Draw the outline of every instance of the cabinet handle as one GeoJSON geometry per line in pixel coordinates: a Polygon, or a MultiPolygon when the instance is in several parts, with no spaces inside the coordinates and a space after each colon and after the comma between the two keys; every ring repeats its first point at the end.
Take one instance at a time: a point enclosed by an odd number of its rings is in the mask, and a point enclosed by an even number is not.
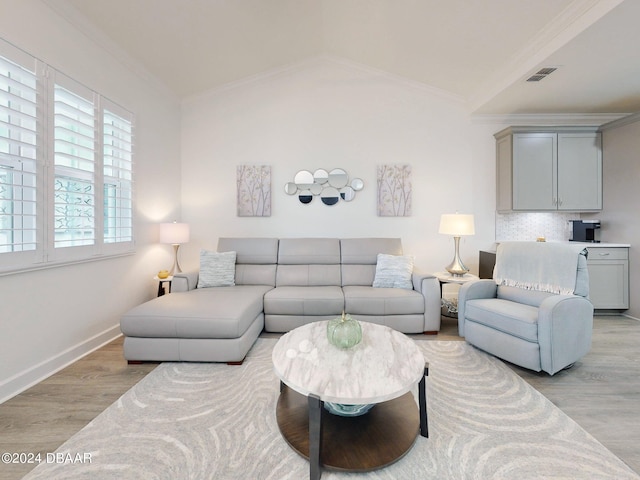
{"type": "Polygon", "coordinates": [[[561,206],[563,202],[562,201],[560,197],[558,200],[558,206],[561,206]]]}
{"type": "Polygon", "coordinates": [[[599,253],[599,256],[606,256],[610,255],[610,253],[599,253]]]}

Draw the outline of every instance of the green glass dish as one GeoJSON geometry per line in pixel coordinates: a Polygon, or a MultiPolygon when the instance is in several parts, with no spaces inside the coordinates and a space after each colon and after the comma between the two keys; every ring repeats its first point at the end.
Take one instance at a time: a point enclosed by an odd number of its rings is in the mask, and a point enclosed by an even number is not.
{"type": "Polygon", "coordinates": [[[336,347],[344,349],[350,348],[361,342],[362,338],[362,329],[358,321],[352,318],[350,315],[343,312],[341,317],[330,320],[327,325],[327,337],[329,342],[336,347]]]}

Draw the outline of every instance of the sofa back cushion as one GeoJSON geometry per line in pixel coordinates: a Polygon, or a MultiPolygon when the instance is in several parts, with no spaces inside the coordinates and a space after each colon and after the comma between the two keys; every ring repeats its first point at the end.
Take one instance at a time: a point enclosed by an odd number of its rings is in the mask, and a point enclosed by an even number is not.
{"type": "Polygon", "coordinates": [[[379,253],[391,255],[403,255],[401,238],[352,238],[340,240],[341,259],[342,267],[342,286],[355,285],[372,286],[375,277],[377,258],[379,253]]]}
{"type": "Polygon", "coordinates": [[[280,240],[278,250],[278,262],[276,278],[276,286],[326,286],[330,285],[341,286],[340,257],[340,240],[331,238],[289,238],[280,240]]]}
{"type": "Polygon", "coordinates": [[[499,285],[497,288],[497,298],[531,306],[538,308],[545,299],[551,296],[555,296],[557,294],[527,289],[511,286],[499,285]]]}
{"type": "Polygon", "coordinates": [[[219,238],[217,252],[223,252],[236,251],[236,262],[235,285],[262,285],[275,286],[276,282],[276,265],[278,257],[278,248],[279,240],[274,238],[219,238]]]}

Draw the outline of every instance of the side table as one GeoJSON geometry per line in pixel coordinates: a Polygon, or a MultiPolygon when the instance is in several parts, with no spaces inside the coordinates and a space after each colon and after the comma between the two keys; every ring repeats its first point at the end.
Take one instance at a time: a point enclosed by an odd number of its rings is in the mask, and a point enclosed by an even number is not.
{"type": "Polygon", "coordinates": [[[447,308],[448,316],[455,317],[458,311],[457,306],[457,299],[453,301],[446,299],[442,296],[444,284],[456,284],[461,285],[470,281],[479,280],[478,276],[468,273],[461,276],[456,276],[446,271],[441,271],[433,274],[439,280],[442,300],[442,306],[447,308]]]}
{"type": "Polygon", "coordinates": [[[154,280],[158,281],[158,290],[157,297],[162,296],[166,293],[170,293],[171,291],[171,284],[173,277],[174,276],[169,276],[166,278],[161,279],[156,275],[155,277],[154,275],[154,280]],[[165,284],[168,284],[166,290],[165,288],[165,284]]]}

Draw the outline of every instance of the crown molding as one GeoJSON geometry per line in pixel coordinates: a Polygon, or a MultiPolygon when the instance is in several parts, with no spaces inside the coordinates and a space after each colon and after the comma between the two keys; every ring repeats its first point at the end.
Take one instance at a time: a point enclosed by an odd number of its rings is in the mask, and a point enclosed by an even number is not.
{"type": "Polygon", "coordinates": [[[640,113],[635,113],[623,117],[618,119],[613,120],[605,124],[601,125],[600,130],[603,131],[609,130],[620,127],[635,123],[640,122],[640,113]]]}
{"type": "MultiPolygon", "coordinates": [[[[561,114],[472,114],[470,117],[472,124],[492,124],[528,126],[561,126],[570,125],[599,126],[617,121],[624,120],[628,114],[616,114],[612,113],[602,114],[576,114],[561,114]]],[[[639,113],[636,121],[640,119],[639,113]]]]}
{"type": "Polygon", "coordinates": [[[467,99],[459,95],[413,80],[337,56],[326,54],[320,54],[297,62],[291,63],[277,67],[221,85],[205,91],[188,96],[182,101],[183,105],[198,101],[204,98],[219,95],[240,88],[268,81],[323,65],[333,65],[352,70],[361,72],[371,77],[377,77],[385,79],[458,104],[464,107],[467,99]]]}
{"type": "Polygon", "coordinates": [[[521,80],[544,62],[551,55],[600,19],[625,0],[575,0],[550,22],[529,42],[489,78],[482,85],[469,99],[469,107],[471,111],[475,111],[513,84],[521,80]]]}

